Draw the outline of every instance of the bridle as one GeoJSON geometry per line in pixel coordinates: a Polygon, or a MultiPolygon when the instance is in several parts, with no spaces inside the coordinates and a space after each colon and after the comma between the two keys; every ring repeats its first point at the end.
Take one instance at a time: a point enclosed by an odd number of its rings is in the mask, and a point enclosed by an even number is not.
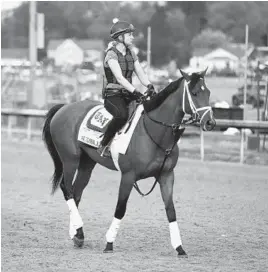
{"type": "Polygon", "coordinates": [[[179,129],[180,125],[187,125],[200,122],[201,123],[206,114],[212,112],[212,110],[211,106],[208,106],[197,108],[194,103],[191,96],[188,86],[190,82],[188,82],[185,78],[184,85],[183,94],[182,105],[182,109],[185,114],[190,114],[186,112],[186,94],[188,99],[188,100],[192,113],[190,118],[182,120],[180,123],[175,123],[171,124],[156,120],[149,116],[149,115],[145,110],[145,113],[151,121],[152,121],[166,127],[172,128],[173,132],[179,129]],[[201,117],[199,111],[204,111],[205,109],[205,111],[201,117]]]}
{"type": "Polygon", "coordinates": [[[184,113],[186,114],[185,106],[186,100],[186,94],[188,99],[188,100],[192,113],[191,117],[186,120],[182,120],[178,123],[171,124],[156,120],[150,116],[148,112],[144,109],[145,115],[153,122],[168,128],[172,128],[172,133],[174,136],[174,141],[171,147],[166,149],[162,147],[155,141],[153,137],[149,132],[146,126],[145,122],[145,118],[143,118],[144,127],[147,134],[154,144],[163,151],[165,152],[165,156],[157,176],[155,181],[151,189],[148,193],[144,194],[139,189],[137,182],[134,183],[134,187],[140,195],[145,196],[149,195],[155,187],[160,177],[166,161],[168,157],[171,153],[180,137],[183,133],[185,129],[183,125],[193,124],[194,123],[201,122],[205,115],[210,112],[211,114],[212,110],[210,106],[196,108],[191,96],[188,85],[191,82],[187,82],[185,78],[184,86],[182,104],[182,108],[184,113]],[[199,112],[206,110],[200,118],[199,112]]]}
{"type": "Polygon", "coordinates": [[[198,108],[197,109],[194,103],[190,94],[189,88],[188,86],[190,82],[188,82],[185,80],[183,93],[182,108],[184,113],[187,114],[185,107],[186,101],[186,94],[188,99],[188,100],[192,113],[191,112],[192,117],[190,118],[193,122],[192,123],[200,122],[201,123],[206,114],[212,112],[212,110],[211,106],[207,106],[198,108]],[[200,116],[199,112],[205,110],[205,111],[200,118],[200,116]]]}

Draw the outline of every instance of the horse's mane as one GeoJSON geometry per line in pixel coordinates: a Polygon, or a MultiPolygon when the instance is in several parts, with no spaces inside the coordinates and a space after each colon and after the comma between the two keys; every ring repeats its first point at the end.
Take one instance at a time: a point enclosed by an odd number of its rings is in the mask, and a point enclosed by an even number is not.
{"type": "Polygon", "coordinates": [[[167,95],[167,96],[172,93],[178,89],[183,79],[183,77],[180,78],[172,82],[165,87],[162,91],[158,93],[158,95],[162,92],[166,93],[167,95]]]}
{"type": "MultiPolygon", "coordinates": [[[[172,93],[178,89],[183,79],[183,77],[180,78],[174,81],[169,84],[161,91],[156,95],[156,101],[157,99],[161,100],[159,102],[160,104],[172,93]]],[[[191,78],[190,81],[189,88],[192,89],[197,83],[201,77],[200,74],[196,73],[192,73],[190,77],[191,78]]]]}
{"type": "Polygon", "coordinates": [[[160,106],[169,95],[174,92],[178,89],[183,79],[183,77],[180,78],[174,81],[169,84],[162,90],[158,93],[150,100],[145,102],[144,105],[145,110],[148,112],[160,106]]]}
{"type": "MultiPolygon", "coordinates": [[[[170,94],[176,91],[179,87],[183,79],[183,77],[180,78],[174,81],[169,84],[162,90],[150,100],[144,103],[144,107],[147,112],[148,112],[160,106],[170,94]]],[[[190,77],[190,81],[189,88],[190,90],[194,88],[194,87],[202,76],[200,74],[196,73],[192,73],[192,74],[190,77]]]]}

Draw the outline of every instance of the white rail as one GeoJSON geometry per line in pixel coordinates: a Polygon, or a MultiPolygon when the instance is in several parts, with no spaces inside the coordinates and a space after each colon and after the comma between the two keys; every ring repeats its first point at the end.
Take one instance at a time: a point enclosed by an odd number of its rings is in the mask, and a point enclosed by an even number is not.
{"type": "MultiPolygon", "coordinates": [[[[32,139],[32,136],[41,136],[41,130],[33,129],[32,126],[32,118],[44,118],[47,112],[46,110],[35,110],[27,109],[23,110],[9,109],[1,109],[1,116],[7,116],[8,120],[7,127],[2,127],[2,131],[7,133],[8,138],[12,138],[12,133],[19,133],[26,134],[27,139],[30,140],[32,139]],[[14,119],[14,116],[22,116],[27,118],[27,129],[21,128],[14,128],[12,124],[12,116],[14,119]]],[[[268,121],[260,121],[240,120],[216,119],[216,126],[221,128],[226,127],[244,128],[255,129],[261,129],[268,133],[268,121]]],[[[200,148],[200,153],[201,159],[203,162],[205,156],[204,147],[204,132],[200,128],[200,139],[201,143],[200,148]]],[[[240,156],[242,157],[242,152],[240,152],[240,156]]],[[[241,162],[243,162],[243,158],[241,157],[241,162]]]]}

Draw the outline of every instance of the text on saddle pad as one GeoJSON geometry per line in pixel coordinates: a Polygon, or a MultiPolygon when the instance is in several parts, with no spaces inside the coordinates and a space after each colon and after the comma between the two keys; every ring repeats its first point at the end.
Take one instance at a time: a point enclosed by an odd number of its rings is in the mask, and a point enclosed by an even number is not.
{"type": "Polygon", "coordinates": [[[99,147],[101,141],[103,137],[103,134],[99,132],[89,129],[85,127],[80,129],[78,137],[78,140],[91,146],[98,147],[99,147]]]}
{"type": "Polygon", "coordinates": [[[112,115],[103,108],[96,112],[92,118],[90,123],[95,126],[99,128],[104,128],[109,122],[112,118],[112,115]]]}

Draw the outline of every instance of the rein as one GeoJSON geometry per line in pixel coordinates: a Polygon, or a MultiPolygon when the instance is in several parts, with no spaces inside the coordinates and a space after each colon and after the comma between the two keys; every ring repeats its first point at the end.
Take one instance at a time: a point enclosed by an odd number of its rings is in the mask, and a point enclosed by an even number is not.
{"type": "Polygon", "coordinates": [[[153,138],[147,129],[145,122],[145,118],[143,118],[143,122],[145,130],[147,134],[155,145],[163,151],[165,152],[165,156],[157,176],[153,185],[149,192],[145,193],[145,194],[141,192],[138,186],[137,181],[133,185],[137,192],[143,197],[149,195],[154,189],[160,177],[166,161],[169,156],[173,150],[176,144],[183,132],[185,128],[181,129],[181,132],[179,129],[182,123],[183,124],[187,124],[194,121],[192,117],[185,121],[183,120],[182,122],[178,123],[169,124],[164,122],[153,119],[144,109],[144,111],[147,117],[152,121],[158,124],[172,129],[172,133],[174,136],[174,141],[173,145],[169,148],[165,149],[158,144],[153,138]]]}
{"type": "MultiPolygon", "coordinates": [[[[173,132],[174,137],[175,135],[174,142],[171,148],[163,149],[152,137],[148,131],[146,127],[144,119],[143,118],[144,127],[147,134],[155,145],[165,152],[165,156],[160,169],[153,185],[149,192],[145,194],[141,192],[138,186],[137,181],[133,185],[137,192],[143,197],[149,195],[154,189],[160,177],[166,161],[169,155],[170,155],[176,144],[183,132],[185,128],[183,128],[181,133],[178,133],[180,124],[178,125],[179,124],[168,125],[168,127],[172,128],[173,132]]],[[[145,110],[146,115],[153,121],[155,120],[153,119],[151,119],[147,112],[145,110]]],[[[156,123],[161,124],[167,126],[166,124],[158,121],[156,123]]]]}

